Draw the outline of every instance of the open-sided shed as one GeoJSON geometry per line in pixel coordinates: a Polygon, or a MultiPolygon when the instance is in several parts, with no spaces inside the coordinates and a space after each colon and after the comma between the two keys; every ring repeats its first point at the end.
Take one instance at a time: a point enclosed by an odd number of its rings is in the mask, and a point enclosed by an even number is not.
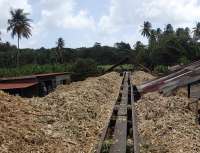
{"type": "Polygon", "coordinates": [[[70,83],[71,79],[70,78],[70,73],[48,73],[46,74],[40,74],[28,76],[19,77],[3,78],[0,79],[0,90],[2,90],[11,94],[18,95],[25,97],[42,96],[43,96],[54,90],[57,86],[61,84],[65,84],[70,83]]]}

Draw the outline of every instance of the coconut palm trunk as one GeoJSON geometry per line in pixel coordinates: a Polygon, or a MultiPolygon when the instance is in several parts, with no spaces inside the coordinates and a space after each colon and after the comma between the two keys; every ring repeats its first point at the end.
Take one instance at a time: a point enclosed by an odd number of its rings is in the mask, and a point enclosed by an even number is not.
{"type": "Polygon", "coordinates": [[[18,44],[16,58],[16,64],[18,68],[19,66],[19,51],[20,53],[19,48],[19,44],[20,38],[18,33],[18,44]]]}
{"type": "Polygon", "coordinates": [[[60,37],[59,39],[58,37],[58,41],[56,42],[57,46],[56,49],[58,59],[57,59],[60,64],[63,64],[64,62],[63,55],[63,51],[65,44],[64,39],[60,37]]]}
{"type": "Polygon", "coordinates": [[[20,38],[19,37],[19,33],[18,36],[18,51],[19,49],[19,42],[20,38]]]}

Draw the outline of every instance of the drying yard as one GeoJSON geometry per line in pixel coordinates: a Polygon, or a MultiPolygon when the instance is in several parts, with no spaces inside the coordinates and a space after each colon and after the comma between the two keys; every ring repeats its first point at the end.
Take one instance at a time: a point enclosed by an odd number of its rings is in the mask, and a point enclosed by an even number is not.
{"type": "MultiPolygon", "coordinates": [[[[117,73],[114,72],[98,77],[89,78],[84,81],[76,82],[69,85],[65,85],[59,86],[56,90],[45,97],[41,98],[36,97],[28,99],[9,95],[0,91],[0,152],[5,153],[24,153],[28,152],[37,153],[94,153],[100,141],[101,136],[111,116],[115,104],[118,98],[120,90],[122,94],[121,100],[123,97],[124,90],[128,92],[130,85],[126,84],[126,89],[122,88],[121,84],[123,78],[117,73]]],[[[170,96],[164,96],[156,91],[143,94],[140,100],[133,104],[136,110],[139,141],[139,149],[141,153],[196,153],[200,152],[200,128],[197,122],[196,103],[193,103],[193,99],[188,99],[186,89],[181,88],[170,96]]],[[[131,80],[132,84],[139,85],[156,78],[156,77],[142,71],[138,71],[132,73],[131,80]]],[[[118,124],[130,129],[134,134],[134,130],[130,126],[130,121],[127,121],[127,127],[120,123],[118,124]]],[[[131,105],[127,105],[127,112],[129,107],[134,107],[131,105]]],[[[134,149],[126,150],[127,153],[134,149]]],[[[116,118],[116,126],[119,121],[116,118]]],[[[111,145],[111,150],[114,150],[111,145]]]]}

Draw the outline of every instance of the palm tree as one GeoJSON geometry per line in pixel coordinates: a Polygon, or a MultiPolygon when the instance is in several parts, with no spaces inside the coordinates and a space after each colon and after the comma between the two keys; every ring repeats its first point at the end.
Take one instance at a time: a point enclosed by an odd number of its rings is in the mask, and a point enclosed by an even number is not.
{"type": "Polygon", "coordinates": [[[151,30],[152,26],[150,22],[148,21],[144,21],[144,23],[143,23],[141,31],[142,31],[141,34],[143,36],[149,38],[151,34],[151,30]]]}
{"type": "Polygon", "coordinates": [[[200,22],[199,22],[195,25],[197,26],[192,29],[194,29],[193,31],[194,35],[193,33],[193,39],[196,41],[198,41],[200,37],[200,22]]]}
{"type": "Polygon", "coordinates": [[[134,46],[133,44],[133,48],[134,47],[136,51],[140,50],[140,48],[144,48],[145,47],[142,43],[141,41],[137,41],[134,46]]]}
{"type": "Polygon", "coordinates": [[[185,30],[185,31],[189,36],[190,31],[189,27],[186,27],[185,30]]]}
{"type": "Polygon", "coordinates": [[[162,31],[160,28],[157,28],[156,31],[156,39],[159,43],[159,41],[161,37],[162,31]]]}
{"type": "Polygon", "coordinates": [[[63,63],[63,49],[65,45],[64,39],[60,37],[60,39],[59,37],[56,43],[57,47],[56,48],[56,52],[58,57],[58,61],[61,63],[63,63]]]}
{"type": "Polygon", "coordinates": [[[101,43],[97,42],[96,41],[93,47],[97,48],[100,47],[101,47],[101,43]]]}
{"type": "Polygon", "coordinates": [[[173,27],[171,24],[167,24],[165,28],[165,32],[166,34],[170,34],[174,32],[173,27]]]}
{"type": "Polygon", "coordinates": [[[187,27],[183,30],[185,30],[185,34],[188,40],[191,40],[190,31],[191,30],[187,27]]]}
{"type": "Polygon", "coordinates": [[[159,36],[162,32],[163,31],[159,28],[158,29],[157,27],[156,32],[159,36]]]}
{"type": "Polygon", "coordinates": [[[134,48],[136,48],[144,45],[142,43],[141,41],[137,41],[134,46],[134,48]]]}
{"type": "Polygon", "coordinates": [[[185,29],[183,28],[177,28],[176,32],[176,36],[179,37],[183,37],[185,34],[185,29]]]}
{"type": "Polygon", "coordinates": [[[149,45],[152,49],[152,47],[155,47],[156,41],[156,39],[157,31],[153,29],[150,31],[149,44],[149,45]]]}
{"type": "Polygon", "coordinates": [[[7,31],[11,31],[11,36],[13,39],[16,35],[17,36],[18,42],[17,60],[17,66],[19,66],[19,42],[22,37],[26,38],[27,40],[31,35],[31,27],[30,23],[32,20],[27,17],[30,14],[28,13],[24,13],[24,11],[25,10],[21,9],[10,10],[11,19],[8,19],[8,24],[7,31]]]}

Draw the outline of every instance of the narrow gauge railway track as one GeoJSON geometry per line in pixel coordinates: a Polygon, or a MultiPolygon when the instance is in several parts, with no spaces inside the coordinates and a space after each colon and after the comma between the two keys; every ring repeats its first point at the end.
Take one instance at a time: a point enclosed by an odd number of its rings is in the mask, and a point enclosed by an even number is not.
{"type": "Polygon", "coordinates": [[[123,78],[119,94],[116,102],[114,106],[108,122],[107,123],[101,135],[101,139],[97,147],[96,153],[139,153],[139,149],[137,125],[136,112],[135,114],[134,102],[136,98],[134,92],[134,87],[131,83],[130,78],[130,72],[124,72],[123,74],[123,78]]]}

